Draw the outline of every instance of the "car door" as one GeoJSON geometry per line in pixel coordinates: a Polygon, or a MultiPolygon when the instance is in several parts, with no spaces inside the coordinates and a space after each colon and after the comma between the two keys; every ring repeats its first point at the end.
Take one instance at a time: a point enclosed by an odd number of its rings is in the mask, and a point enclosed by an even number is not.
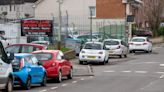
{"type": "Polygon", "coordinates": [[[37,82],[42,82],[42,80],[44,76],[44,71],[42,66],[40,65],[38,65],[38,61],[36,57],[32,56],[31,57],[33,69],[36,69],[34,71],[36,79],[37,77],[37,82]]]}
{"type": "Polygon", "coordinates": [[[62,58],[62,54],[61,56],[60,50],[58,54],[57,53],[57,58],[56,58],[59,63],[59,67],[60,66],[62,71],[62,75],[66,75],[66,63],[62,58]]]}

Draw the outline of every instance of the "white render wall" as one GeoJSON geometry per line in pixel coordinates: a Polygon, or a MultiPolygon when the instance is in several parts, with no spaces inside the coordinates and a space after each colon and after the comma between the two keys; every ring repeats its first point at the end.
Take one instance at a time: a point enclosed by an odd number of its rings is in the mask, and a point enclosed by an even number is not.
{"type": "MultiPolygon", "coordinates": [[[[79,16],[83,17],[84,16],[88,16],[89,18],[89,6],[96,6],[96,0],[64,0],[63,4],[61,4],[61,7],[62,15],[66,15],[66,9],[68,12],[69,16],[79,16]]],[[[58,15],[58,3],[56,1],[58,0],[43,0],[42,2],[37,5],[36,4],[35,13],[36,18],[38,17],[47,18],[45,17],[49,18],[53,18],[51,17],[53,16],[57,17],[58,15]]]]}
{"type": "Polygon", "coordinates": [[[34,12],[33,3],[24,3],[26,4],[16,5],[15,6],[15,11],[14,9],[14,5],[12,5],[12,11],[10,11],[10,6],[8,5],[0,5],[0,14],[2,14],[2,12],[7,12],[7,14],[6,18],[11,19],[25,18],[25,14],[29,14],[31,18],[32,17],[34,16],[34,12]]]}

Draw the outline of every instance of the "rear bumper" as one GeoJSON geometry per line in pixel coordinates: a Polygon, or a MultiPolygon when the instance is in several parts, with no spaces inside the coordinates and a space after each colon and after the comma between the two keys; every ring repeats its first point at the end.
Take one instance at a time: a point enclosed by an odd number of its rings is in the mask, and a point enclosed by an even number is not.
{"type": "Polygon", "coordinates": [[[122,50],[121,49],[118,49],[114,50],[109,50],[109,56],[113,56],[120,55],[122,54],[122,50]]]}
{"type": "Polygon", "coordinates": [[[143,46],[144,45],[140,46],[129,46],[129,51],[148,51],[149,49],[147,45],[143,46]]]}
{"type": "Polygon", "coordinates": [[[105,54],[104,56],[102,55],[97,56],[91,55],[79,55],[79,60],[81,61],[94,62],[104,62],[105,58],[105,54]],[[91,56],[92,56],[92,58],[88,57],[91,56]]]}
{"type": "Polygon", "coordinates": [[[57,67],[50,67],[46,69],[48,79],[49,78],[54,78],[58,76],[58,71],[59,71],[57,67]]]}

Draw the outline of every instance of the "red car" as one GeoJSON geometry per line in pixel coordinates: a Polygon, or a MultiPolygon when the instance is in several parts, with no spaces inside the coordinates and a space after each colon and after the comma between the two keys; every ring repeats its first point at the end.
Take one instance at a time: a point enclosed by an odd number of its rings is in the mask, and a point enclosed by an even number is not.
{"type": "Polygon", "coordinates": [[[64,54],[59,50],[39,50],[41,51],[37,51],[33,52],[33,53],[36,57],[46,70],[47,72],[47,77],[50,78],[56,78],[57,82],[61,82],[62,81],[62,77],[65,76],[69,79],[72,79],[73,73],[73,67],[72,63],[68,60],[64,58],[64,54]]]}
{"type": "Polygon", "coordinates": [[[33,44],[28,43],[24,44],[14,44],[10,45],[5,48],[5,51],[9,53],[30,53],[34,51],[40,50],[44,50],[47,49],[47,46],[38,44],[33,44]]]}

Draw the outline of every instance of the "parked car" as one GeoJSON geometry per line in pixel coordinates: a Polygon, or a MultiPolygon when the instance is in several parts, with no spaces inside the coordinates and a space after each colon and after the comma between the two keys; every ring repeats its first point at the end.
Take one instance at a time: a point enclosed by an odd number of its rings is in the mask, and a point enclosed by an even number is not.
{"type": "Polygon", "coordinates": [[[41,86],[46,86],[47,77],[46,72],[46,71],[39,63],[37,59],[34,55],[25,53],[18,53],[20,54],[15,54],[15,58],[12,63],[13,69],[14,81],[14,85],[21,85],[21,86],[25,88],[23,89],[29,90],[31,88],[31,84],[41,84],[41,86]]]}
{"type": "MultiPolygon", "coordinates": [[[[90,35],[80,35],[76,38],[80,39],[88,41],[87,42],[91,41],[91,39],[90,35]]],[[[92,41],[96,41],[97,42],[101,40],[96,36],[92,35],[92,41]]]]}
{"type": "Polygon", "coordinates": [[[133,32],[133,35],[139,36],[152,37],[153,36],[153,32],[149,30],[137,30],[133,32]]]}
{"type": "Polygon", "coordinates": [[[13,82],[13,80],[14,78],[12,74],[13,72],[11,63],[14,58],[14,54],[10,54],[9,58],[8,56],[5,52],[2,44],[0,41],[0,59],[1,57],[0,62],[0,90],[2,90],[2,92],[12,92],[13,88],[13,84],[12,86],[13,82]]]}
{"type": "Polygon", "coordinates": [[[17,44],[9,45],[9,46],[5,48],[5,51],[8,53],[30,53],[37,50],[43,50],[48,48],[44,45],[36,44],[25,43],[27,44],[17,44]]]}
{"type": "Polygon", "coordinates": [[[39,44],[48,46],[50,44],[49,41],[32,41],[31,43],[35,44],[39,44]]]}
{"type": "Polygon", "coordinates": [[[128,46],[125,42],[120,39],[107,39],[103,41],[103,43],[104,49],[105,49],[109,52],[109,56],[120,56],[118,57],[122,58],[122,56],[127,57],[127,55],[129,51],[128,50],[128,46]]]}
{"type": "Polygon", "coordinates": [[[2,36],[0,36],[0,40],[5,48],[6,47],[9,45],[10,45],[9,40],[5,38],[2,36]]]}
{"type": "Polygon", "coordinates": [[[109,60],[108,56],[108,52],[105,52],[107,51],[103,49],[103,44],[100,42],[89,42],[85,43],[85,44],[79,55],[79,64],[83,64],[83,62],[95,62],[103,64],[108,63],[108,58],[109,60]]]}
{"type": "Polygon", "coordinates": [[[72,79],[73,75],[73,66],[71,62],[66,58],[65,58],[63,53],[61,52],[63,51],[57,50],[39,50],[41,51],[36,51],[32,53],[36,56],[40,63],[42,63],[43,67],[46,69],[47,73],[47,77],[50,78],[56,78],[56,81],[60,83],[62,81],[62,77],[66,76],[68,79],[72,79]]]}
{"type": "Polygon", "coordinates": [[[147,53],[152,52],[152,43],[149,39],[148,37],[133,37],[131,41],[129,43],[129,49],[131,53],[134,52],[135,54],[135,51],[145,51],[147,53]]]}

